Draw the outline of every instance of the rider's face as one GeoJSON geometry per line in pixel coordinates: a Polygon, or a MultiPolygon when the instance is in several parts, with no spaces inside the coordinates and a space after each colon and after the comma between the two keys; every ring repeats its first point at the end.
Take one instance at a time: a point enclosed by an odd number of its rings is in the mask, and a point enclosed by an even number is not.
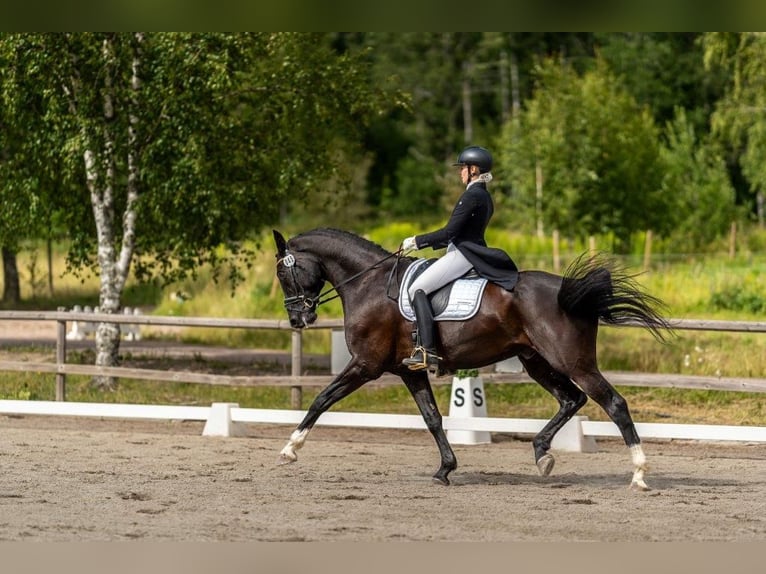
{"type": "Polygon", "coordinates": [[[464,164],[461,168],[460,174],[461,180],[463,184],[467,184],[469,180],[470,175],[470,171],[468,166],[464,164]]]}

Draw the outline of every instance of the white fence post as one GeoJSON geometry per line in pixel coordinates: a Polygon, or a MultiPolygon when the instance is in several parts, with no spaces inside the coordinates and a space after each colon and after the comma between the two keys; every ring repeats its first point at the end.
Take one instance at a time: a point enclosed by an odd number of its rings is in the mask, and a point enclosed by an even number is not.
{"type": "Polygon", "coordinates": [[[235,422],[232,421],[231,412],[231,408],[239,408],[239,403],[213,403],[210,408],[210,413],[208,417],[202,433],[203,436],[220,436],[224,437],[241,436],[245,436],[245,428],[243,423],[235,422]]]}
{"type": "Polygon", "coordinates": [[[331,334],[331,374],[336,375],[340,373],[346,366],[351,359],[351,355],[348,349],[345,339],[345,333],[343,329],[332,329],[331,334]]]}
{"type": "MultiPolygon", "coordinates": [[[[85,334],[82,330],[78,321],[75,320],[71,322],[71,326],[70,330],[66,335],[66,340],[82,340],[85,338],[85,334]]],[[[82,312],[82,308],[78,305],[76,305],[72,308],[72,312],[78,313],[82,312]]]]}
{"type": "Polygon", "coordinates": [[[524,371],[523,366],[518,358],[514,356],[508,359],[499,362],[495,364],[495,372],[504,373],[520,373],[524,371]]]}
{"type": "Polygon", "coordinates": [[[572,417],[559,431],[554,437],[551,443],[551,449],[573,452],[593,453],[598,452],[598,447],[595,438],[584,434],[582,423],[589,420],[587,416],[581,416],[577,415],[572,417]]]}
{"type": "MultiPolygon", "coordinates": [[[[122,326],[122,333],[125,340],[132,341],[136,341],[141,340],[140,326],[138,324],[130,323],[124,323],[122,326]]],[[[135,308],[125,307],[123,310],[123,314],[137,316],[141,314],[140,308],[135,308]]]]}

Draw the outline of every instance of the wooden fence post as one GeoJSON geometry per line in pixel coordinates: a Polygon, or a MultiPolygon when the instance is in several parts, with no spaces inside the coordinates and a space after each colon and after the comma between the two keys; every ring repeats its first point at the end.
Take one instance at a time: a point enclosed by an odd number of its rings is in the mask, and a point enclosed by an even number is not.
{"type": "Polygon", "coordinates": [[[652,230],[647,230],[646,232],[644,252],[643,265],[644,269],[649,269],[651,260],[652,240],[652,230]]]}
{"type": "Polygon", "coordinates": [[[539,163],[535,167],[536,191],[536,216],[537,220],[536,223],[538,237],[542,239],[544,236],[543,217],[542,212],[543,188],[543,180],[542,169],[539,163]]]}
{"type": "Polygon", "coordinates": [[[589,255],[592,257],[596,255],[597,251],[595,236],[591,235],[590,237],[589,235],[589,255]]]}
{"type": "Polygon", "coordinates": [[[729,248],[729,258],[732,259],[735,257],[736,247],[736,242],[737,226],[736,221],[732,221],[730,229],[729,248]]]}
{"type": "Polygon", "coordinates": [[[560,258],[560,247],[559,243],[560,239],[559,235],[559,231],[557,229],[553,231],[552,240],[553,238],[553,268],[556,273],[560,272],[561,265],[560,258]]]}
{"type": "MultiPolygon", "coordinates": [[[[66,360],[66,320],[60,320],[57,321],[56,365],[58,366],[64,364],[66,360]]],[[[55,401],[66,401],[66,374],[62,372],[56,373],[55,401]]],[[[62,312],[66,310],[62,307],[58,307],[58,311],[62,312]]]]}

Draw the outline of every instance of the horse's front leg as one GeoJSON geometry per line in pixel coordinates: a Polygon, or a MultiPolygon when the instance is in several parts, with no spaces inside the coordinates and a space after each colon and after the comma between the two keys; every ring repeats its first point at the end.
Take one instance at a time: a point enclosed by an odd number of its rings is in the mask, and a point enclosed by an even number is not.
{"type": "Polygon", "coordinates": [[[320,416],[333,405],[373,378],[363,374],[361,369],[353,358],[342,372],[324,389],[316,396],[303,419],[292,433],[288,442],[281,451],[276,462],[280,465],[297,461],[296,451],[302,447],[310,431],[320,416]]]}
{"type": "Polygon", "coordinates": [[[457,468],[457,460],[443,429],[442,417],[439,412],[427,374],[423,371],[416,372],[406,372],[400,375],[416,402],[427,426],[437,444],[440,453],[441,461],[440,468],[433,477],[434,481],[444,485],[449,485],[448,474],[457,468]]]}

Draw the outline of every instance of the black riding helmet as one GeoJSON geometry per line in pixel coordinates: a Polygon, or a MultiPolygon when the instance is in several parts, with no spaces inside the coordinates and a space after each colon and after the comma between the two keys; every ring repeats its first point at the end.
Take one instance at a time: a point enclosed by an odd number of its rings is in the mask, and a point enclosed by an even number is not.
{"type": "Polygon", "coordinates": [[[471,165],[475,165],[479,167],[480,173],[485,173],[491,171],[493,163],[492,156],[488,150],[479,146],[468,146],[460,153],[454,166],[471,165]]]}

